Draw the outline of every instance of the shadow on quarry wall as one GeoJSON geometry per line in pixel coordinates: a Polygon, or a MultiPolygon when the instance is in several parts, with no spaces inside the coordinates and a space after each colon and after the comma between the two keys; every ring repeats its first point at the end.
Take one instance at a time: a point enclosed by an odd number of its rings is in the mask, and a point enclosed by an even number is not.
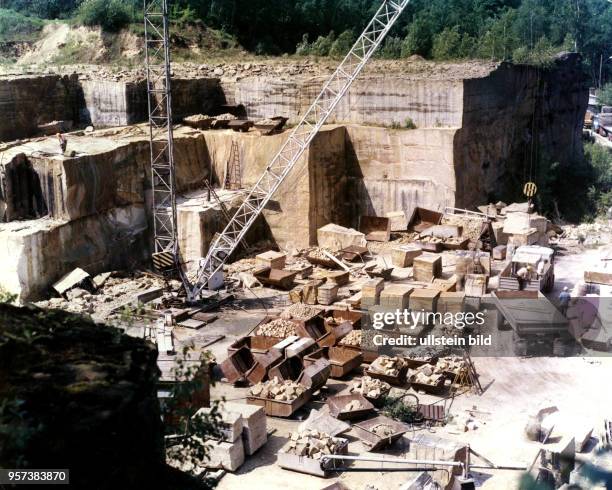
{"type": "Polygon", "coordinates": [[[0,210],[4,209],[4,212],[0,212],[0,221],[9,221],[23,219],[34,219],[47,215],[48,211],[47,202],[44,195],[40,177],[24,154],[20,154],[4,167],[4,176],[0,177],[0,210]]]}

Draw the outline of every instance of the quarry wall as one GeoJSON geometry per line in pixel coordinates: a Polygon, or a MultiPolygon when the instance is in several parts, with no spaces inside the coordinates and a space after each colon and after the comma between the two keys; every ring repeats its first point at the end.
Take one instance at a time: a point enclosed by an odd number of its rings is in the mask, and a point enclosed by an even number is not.
{"type": "MultiPolygon", "coordinates": [[[[329,222],[357,228],[360,216],[402,210],[409,215],[417,205],[441,211],[446,206],[470,207],[507,196],[508,188],[519,186],[531,147],[569,165],[582,154],[581,126],[588,95],[575,55],[568,55],[548,70],[502,64],[485,77],[424,83],[394,77],[373,76],[357,84],[335,117],[353,122],[324,127],[272,199],[246,240],[251,244],[264,239],[290,250],[316,244],[316,230],[329,222]],[[405,116],[417,123],[417,129],[406,129],[395,123],[405,116]]],[[[148,127],[144,124],[69,135],[69,149],[75,151],[74,157],[60,156],[54,137],[33,140],[0,149],[0,222],[0,245],[3,259],[0,268],[0,285],[26,299],[44,294],[50,284],[77,265],[93,273],[147,260],[151,234],[149,154],[148,127]]],[[[178,238],[184,261],[192,265],[205,254],[215,233],[222,230],[226,221],[217,205],[191,198],[191,193],[203,193],[205,179],[220,186],[234,143],[242,160],[242,184],[245,189],[252,187],[290,133],[262,136],[255,131],[240,134],[230,130],[200,131],[183,126],[175,129],[175,157],[178,198],[178,238]]],[[[251,118],[282,114],[295,118],[304,110],[315,85],[314,79],[270,82],[263,76],[231,86],[208,79],[177,84],[175,102],[178,114],[206,112],[222,103],[244,103],[251,118]]],[[[105,122],[130,121],[142,89],[122,82],[102,83],[84,83],[82,96],[98,109],[96,117],[105,122]]],[[[77,81],[73,78],[43,77],[43,82],[56,92],[58,102],[76,95],[65,86],[77,81]]],[[[240,203],[240,193],[236,193],[225,203],[232,213],[240,203]]]]}

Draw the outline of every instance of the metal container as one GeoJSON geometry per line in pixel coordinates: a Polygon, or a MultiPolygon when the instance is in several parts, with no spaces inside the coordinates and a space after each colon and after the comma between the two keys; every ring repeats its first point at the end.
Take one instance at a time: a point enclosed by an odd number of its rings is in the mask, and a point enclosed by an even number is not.
{"type": "Polygon", "coordinates": [[[396,376],[392,376],[373,370],[369,367],[366,374],[373,378],[379,379],[388,383],[394,386],[398,386],[400,387],[405,386],[406,382],[406,375],[409,367],[405,365],[398,370],[398,374],[396,376]]]}
{"type": "MultiPolygon", "coordinates": [[[[298,456],[285,452],[285,446],[278,452],[277,459],[278,465],[282,468],[321,477],[328,477],[333,470],[333,464],[343,464],[342,460],[327,461],[325,464],[318,460],[304,456],[298,456]]],[[[342,454],[344,455],[348,453],[348,440],[339,438],[333,438],[342,442],[336,454],[342,454]]]]}
{"type": "Polygon", "coordinates": [[[234,353],[243,346],[249,348],[253,354],[266,354],[271,347],[283,340],[282,338],[272,337],[268,337],[255,335],[253,336],[248,336],[240,338],[235,341],[227,348],[228,356],[234,353]]]}
{"type": "Polygon", "coordinates": [[[253,276],[263,284],[280,288],[286,290],[292,289],[297,272],[288,271],[276,269],[262,268],[253,272],[253,276]]]}
{"type": "Polygon", "coordinates": [[[304,368],[297,381],[308,388],[311,388],[314,393],[325,385],[330,375],[331,369],[330,362],[326,359],[317,359],[315,362],[304,368]]]}
{"type": "MultiPolygon", "coordinates": [[[[228,357],[225,361],[220,364],[220,368],[227,381],[234,384],[244,378],[247,373],[253,370],[257,363],[251,352],[248,348],[243,346],[228,357]]],[[[253,377],[257,377],[257,373],[253,373],[253,377]]]]}
{"type": "Polygon", "coordinates": [[[265,415],[280,417],[289,417],[310,400],[312,393],[311,389],[306,389],[301,395],[291,402],[274,400],[252,396],[247,396],[247,403],[264,407],[265,415]]]}
{"type": "Polygon", "coordinates": [[[373,414],[376,407],[361,394],[351,394],[349,395],[340,395],[328,398],[327,403],[331,415],[341,420],[353,420],[365,418],[373,414]],[[344,411],[346,405],[353,401],[358,401],[363,408],[344,411]]]}
{"type": "Polygon", "coordinates": [[[317,315],[307,320],[300,321],[294,320],[296,324],[296,331],[300,336],[313,338],[319,346],[330,346],[335,344],[336,340],[334,336],[326,327],[323,317],[317,315]]]}
{"type": "Polygon", "coordinates": [[[375,451],[384,447],[390,445],[400,438],[403,434],[410,430],[409,426],[388,417],[382,416],[377,417],[359,422],[357,422],[353,425],[353,429],[356,435],[368,449],[368,451],[375,451]],[[393,432],[391,435],[382,437],[372,432],[373,427],[382,424],[392,427],[393,432]]]}
{"type": "Polygon", "coordinates": [[[288,380],[297,381],[301,374],[303,369],[303,365],[301,359],[298,357],[293,356],[284,359],[270,368],[268,375],[271,380],[275,377],[282,381],[288,380]]]}
{"type": "Polygon", "coordinates": [[[304,365],[308,366],[314,363],[317,359],[324,358],[329,360],[331,368],[330,378],[342,378],[352,371],[360,366],[363,357],[360,351],[355,350],[344,347],[334,346],[336,347],[323,347],[311,353],[304,357],[304,365]]]}

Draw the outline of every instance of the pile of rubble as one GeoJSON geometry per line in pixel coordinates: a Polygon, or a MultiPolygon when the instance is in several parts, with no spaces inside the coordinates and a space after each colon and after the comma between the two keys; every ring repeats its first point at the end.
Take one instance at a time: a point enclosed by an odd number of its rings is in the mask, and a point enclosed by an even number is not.
{"type": "Polygon", "coordinates": [[[292,322],[281,318],[279,319],[273,320],[259,327],[257,331],[257,335],[268,337],[272,337],[285,338],[289,336],[296,335],[295,324],[292,322]]]}
{"type": "Polygon", "coordinates": [[[349,402],[342,408],[341,412],[350,412],[358,410],[361,410],[365,408],[361,401],[357,400],[353,400],[349,402]]]}
{"type": "Polygon", "coordinates": [[[296,399],[306,391],[306,388],[300,384],[289,380],[281,381],[275,376],[273,379],[266,382],[261,382],[253,386],[250,391],[252,395],[256,397],[270,399],[280,401],[292,401],[296,399]]]}
{"type": "Polygon", "coordinates": [[[387,376],[398,376],[402,368],[406,365],[405,360],[401,357],[391,357],[383,355],[378,357],[370,366],[370,370],[376,372],[383,374],[387,376]]]}
{"type": "Polygon", "coordinates": [[[285,453],[293,454],[299,456],[305,456],[314,459],[319,459],[324,455],[337,454],[343,445],[342,439],[335,438],[326,433],[311,429],[307,429],[301,432],[295,432],[291,434],[289,442],[285,449],[285,453]]]}
{"type": "Polygon", "coordinates": [[[387,424],[377,424],[370,429],[370,431],[380,437],[384,438],[392,436],[395,432],[394,428],[391,426],[387,424]]]}
{"type": "Polygon", "coordinates": [[[369,398],[374,399],[386,394],[391,390],[391,386],[387,383],[378,379],[373,378],[369,376],[363,376],[360,380],[354,381],[350,387],[350,391],[353,393],[358,393],[369,398]]]}
{"type": "Polygon", "coordinates": [[[280,315],[281,319],[290,320],[288,319],[306,320],[311,318],[319,313],[319,311],[317,308],[301,303],[294,303],[285,309],[280,315]]]}
{"type": "Polygon", "coordinates": [[[458,357],[446,357],[439,359],[435,366],[436,370],[441,371],[450,372],[455,374],[459,373],[466,368],[466,362],[462,358],[458,357]]]}
{"type": "Polygon", "coordinates": [[[339,345],[355,346],[356,347],[361,346],[362,342],[362,330],[352,330],[349,334],[344,337],[339,343],[339,345]]]}
{"type": "Polygon", "coordinates": [[[227,120],[229,121],[238,119],[237,118],[237,117],[229,113],[225,113],[214,117],[218,120],[223,120],[223,121],[227,120]]]}
{"type": "Polygon", "coordinates": [[[426,385],[436,386],[443,380],[444,376],[443,374],[439,372],[437,366],[433,366],[428,364],[426,364],[415,369],[410,371],[410,378],[412,382],[418,383],[426,385]]]}
{"type": "Polygon", "coordinates": [[[348,320],[346,320],[342,317],[336,317],[330,316],[325,318],[325,321],[328,325],[333,326],[338,326],[348,320]]]}

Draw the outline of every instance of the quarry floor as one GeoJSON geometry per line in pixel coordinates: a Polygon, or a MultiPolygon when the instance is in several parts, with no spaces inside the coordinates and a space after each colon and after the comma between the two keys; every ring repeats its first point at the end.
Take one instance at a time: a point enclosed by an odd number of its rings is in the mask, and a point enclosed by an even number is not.
{"type": "MultiPolygon", "coordinates": [[[[612,364],[612,357],[510,357],[477,357],[473,359],[484,393],[461,393],[447,409],[453,418],[445,427],[416,427],[392,446],[379,454],[398,457],[407,456],[410,437],[421,432],[448,440],[468,444],[477,452],[499,465],[531,465],[541,445],[526,439],[524,429],[529,417],[544,407],[555,406],[560,410],[561,421],[554,433],[572,436],[586,426],[598,431],[602,420],[609,417],[612,404],[612,390],[606,389],[612,364]],[[469,418],[475,422],[477,429],[465,431],[465,422],[469,418]]],[[[363,489],[367,486],[378,489],[394,489],[410,479],[413,473],[387,471],[390,466],[383,463],[354,463],[355,468],[367,466],[376,471],[341,473],[325,479],[281,469],[276,463],[277,453],[311,409],[322,409],[325,405],[325,398],[345,390],[349,381],[361,374],[355,371],[347,380],[330,380],[318,396],[289,419],[267,417],[269,441],[236,472],[227,474],[220,480],[220,490],[244,488],[271,490],[289,488],[318,490],[338,480],[351,489],[363,489]]],[[[290,304],[286,292],[265,288],[233,290],[236,299],[221,306],[214,321],[197,330],[178,327],[174,329],[176,351],[183,345],[193,344],[196,350],[210,350],[219,363],[227,357],[227,347],[236,339],[249,334],[264,316],[278,313],[290,304]],[[217,336],[222,338],[209,344],[217,336]]],[[[564,285],[572,286],[582,277],[582,271],[599,260],[606,246],[587,248],[569,244],[556,261],[556,282],[553,298],[564,285]]],[[[482,489],[518,488],[519,471],[483,470],[473,475],[482,489]]],[[[160,286],[160,282],[146,276],[139,279],[127,279],[115,285],[119,299],[126,301],[133,292],[152,286],[160,286]]],[[[212,398],[244,402],[248,389],[218,381],[211,389],[212,398]]],[[[342,436],[349,439],[349,455],[365,454],[365,449],[352,431],[342,436]]],[[[163,372],[168,372],[174,361],[166,356],[160,356],[159,365],[163,372]]],[[[106,308],[92,313],[97,320],[109,319],[111,301],[106,308]]],[[[432,395],[418,394],[420,403],[432,403],[441,399],[432,395]]],[[[128,328],[128,334],[142,336],[142,326],[137,323],[128,328]]],[[[401,280],[404,270],[398,268],[393,276],[401,280]]],[[[592,443],[585,458],[591,458],[594,445],[592,443]]],[[[499,332],[498,339],[503,341],[505,333],[499,332]]]]}

